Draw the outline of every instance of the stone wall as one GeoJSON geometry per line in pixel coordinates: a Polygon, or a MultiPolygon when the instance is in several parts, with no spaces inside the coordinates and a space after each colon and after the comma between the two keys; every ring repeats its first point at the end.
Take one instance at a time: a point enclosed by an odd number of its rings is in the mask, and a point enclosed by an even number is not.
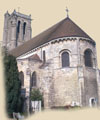
{"type": "Polygon", "coordinates": [[[98,90],[97,81],[96,70],[94,69],[88,68],[84,68],[84,93],[83,104],[85,104],[85,106],[89,106],[89,102],[90,98],[96,98],[98,102],[98,90]]]}
{"type": "Polygon", "coordinates": [[[31,30],[32,32],[31,27],[31,18],[30,16],[24,15],[15,11],[11,14],[10,14],[7,12],[4,17],[4,22],[3,37],[3,46],[6,46],[8,50],[9,51],[17,47],[22,44],[26,41],[31,39],[31,30]],[[23,27],[24,23],[26,23],[25,33],[23,36],[23,27]],[[19,33],[17,32],[18,22],[20,21],[19,33]]]}
{"type": "Polygon", "coordinates": [[[44,104],[45,108],[48,108],[56,106],[65,106],[72,103],[73,101],[78,103],[80,105],[89,105],[88,99],[92,96],[96,97],[97,99],[98,90],[97,81],[96,83],[97,78],[96,75],[97,75],[96,71],[97,67],[96,54],[96,49],[94,45],[86,40],[83,41],[81,40],[77,37],[75,40],[71,40],[59,41],[52,43],[52,42],[39,48],[38,48],[32,52],[24,56],[20,57],[17,59],[18,63],[18,67],[20,71],[24,71],[25,77],[25,86],[23,87],[27,88],[27,92],[29,90],[30,86],[29,82],[31,80],[29,75],[26,74],[27,69],[29,68],[30,72],[30,76],[35,71],[37,76],[37,85],[36,87],[40,89],[43,94],[44,98],[44,104]],[[93,68],[89,69],[88,67],[86,70],[84,63],[84,51],[87,49],[91,49],[93,53],[93,68]],[[65,68],[62,68],[61,58],[61,54],[63,51],[67,51],[69,53],[70,61],[70,66],[65,68]],[[29,61],[28,58],[35,54],[37,54],[41,60],[41,61],[42,62],[33,60],[34,61],[29,61]],[[43,52],[45,49],[46,57],[46,61],[47,62],[43,63],[43,52]],[[21,65],[21,60],[23,63],[23,65],[21,65]]]}

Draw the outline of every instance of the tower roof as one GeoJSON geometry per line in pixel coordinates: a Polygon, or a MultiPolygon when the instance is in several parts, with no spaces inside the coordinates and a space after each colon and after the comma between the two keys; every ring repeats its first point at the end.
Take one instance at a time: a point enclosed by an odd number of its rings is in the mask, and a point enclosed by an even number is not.
{"type": "Polygon", "coordinates": [[[16,11],[15,9],[11,15],[12,16],[13,15],[17,15],[15,16],[21,17],[27,19],[32,20],[31,17],[31,15],[26,15],[16,11]]]}
{"type": "Polygon", "coordinates": [[[11,54],[17,57],[29,51],[42,45],[53,40],[54,39],[65,37],[82,37],[90,39],[92,42],[93,40],[79,27],[68,17],[64,19],[58,23],[54,25],[50,28],[38,35],[30,40],[26,42],[22,45],[18,47],[11,51],[10,50],[10,54],[11,54]]]}

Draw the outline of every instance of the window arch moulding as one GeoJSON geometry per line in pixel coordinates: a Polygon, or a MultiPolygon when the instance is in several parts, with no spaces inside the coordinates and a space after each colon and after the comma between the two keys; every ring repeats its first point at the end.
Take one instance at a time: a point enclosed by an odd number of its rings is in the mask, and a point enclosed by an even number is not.
{"type": "Polygon", "coordinates": [[[71,67],[70,66],[70,60],[71,52],[67,49],[63,49],[65,50],[61,50],[60,53],[60,64],[61,68],[71,67]]]}
{"type": "Polygon", "coordinates": [[[94,65],[94,57],[93,53],[91,49],[86,49],[84,52],[84,63],[85,67],[93,67],[94,65]]]}

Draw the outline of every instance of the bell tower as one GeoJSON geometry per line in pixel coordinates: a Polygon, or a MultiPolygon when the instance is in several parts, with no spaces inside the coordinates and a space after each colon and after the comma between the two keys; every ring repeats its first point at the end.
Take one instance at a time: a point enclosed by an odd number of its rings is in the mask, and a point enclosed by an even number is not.
{"type": "Polygon", "coordinates": [[[12,14],[9,14],[8,11],[5,13],[4,18],[4,23],[3,38],[3,46],[5,46],[8,50],[9,51],[17,47],[27,41],[31,39],[31,31],[32,33],[31,24],[32,18],[31,20],[31,15],[27,16],[29,15],[25,15],[21,13],[18,12],[17,13],[15,9],[12,14]]]}

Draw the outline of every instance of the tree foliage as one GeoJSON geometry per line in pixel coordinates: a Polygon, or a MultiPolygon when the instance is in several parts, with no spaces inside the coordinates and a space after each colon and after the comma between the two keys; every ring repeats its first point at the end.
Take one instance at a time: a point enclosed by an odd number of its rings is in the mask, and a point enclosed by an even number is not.
{"type": "Polygon", "coordinates": [[[39,89],[33,88],[35,89],[32,89],[30,97],[31,101],[39,101],[39,99],[42,103],[42,108],[43,106],[43,96],[39,89]]]}
{"type": "Polygon", "coordinates": [[[21,91],[21,83],[19,79],[19,74],[17,66],[16,58],[14,56],[10,55],[9,56],[6,52],[4,55],[3,63],[4,61],[4,67],[5,81],[6,97],[6,108],[8,116],[11,117],[13,112],[21,112],[21,93],[20,95],[21,91]]]}
{"type": "Polygon", "coordinates": [[[32,101],[41,100],[43,99],[41,92],[40,93],[39,89],[32,89],[31,94],[31,99],[32,101]]]}

